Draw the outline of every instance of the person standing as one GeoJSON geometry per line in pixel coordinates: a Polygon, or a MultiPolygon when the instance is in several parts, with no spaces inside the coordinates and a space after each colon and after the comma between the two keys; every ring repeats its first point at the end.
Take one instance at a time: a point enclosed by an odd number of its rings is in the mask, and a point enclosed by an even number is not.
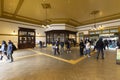
{"type": "Polygon", "coordinates": [[[7,59],[7,46],[6,41],[3,40],[2,42],[1,49],[2,54],[1,55],[0,60],[4,59],[3,58],[3,56],[6,56],[7,59]]]}
{"type": "Polygon", "coordinates": [[[61,49],[61,53],[65,52],[64,51],[64,42],[62,42],[64,41],[60,42],[61,49]]]}
{"type": "Polygon", "coordinates": [[[90,56],[90,49],[91,45],[90,47],[90,41],[88,39],[86,42],[86,53],[88,56],[89,58],[90,56]]]}
{"type": "Polygon", "coordinates": [[[55,45],[55,51],[54,55],[56,55],[56,51],[60,56],[59,47],[59,42],[60,41],[56,40],[55,45]]]}
{"type": "Polygon", "coordinates": [[[52,41],[51,45],[52,43],[52,51],[55,55],[55,41],[52,41]]]}
{"type": "Polygon", "coordinates": [[[97,50],[96,49],[96,44],[97,40],[95,39],[94,38],[93,47],[94,45],[93,51],[97,50]]]}
{"type": "Polygon", "coordinates": [[[43,44],[42,46],[42,41],[39,41],[40,48],[42,48],[43,44]]]}
{"type": "Polygon", "coordinates": [[[103,49],[105,49],[105,46],[103,41],[101,37],[100,37],[96,44],[97,53],[97,57],[96,57],[98,61],[100,52],[102,55],[101,56],[103,60],[104,58],[104,53],[103,49]]]}
{"type": "Polygon", "coordinates": [[[120,48],[120,39],[117,40],[117,46],[119,50],[120,48]]]}
{"type": "Polygon", "coordinates": [[[13,55],[12,57],[13,51],[13,45],[12,47],[13,43],[12,42],[8,42],[7,53],[8,60],[10,60],[10,62],[13,62],[13,55]]]}
{"type": "Polygon", "coordinates": [[[71,51],[70,47],[71,49],[70,42],[68,39],[65,43],[66,45],[66,47],[67,51],[66,49],[67,53],[71,53],[71,51]]]}
{"type": "Polygon", "coordinates": [[[104,40],[104,45],[106,49],[107,46],[107,50],[109,48],[108,44],[108,40],[106,40],[108,39],[104,40]]]}
{"type": "Polygon", "coordinates": [[[83,54],[83,51],[85,47],[83,40],[81,40],[79,45],[80,47],[80,56],[84,55],[83,54]]]}

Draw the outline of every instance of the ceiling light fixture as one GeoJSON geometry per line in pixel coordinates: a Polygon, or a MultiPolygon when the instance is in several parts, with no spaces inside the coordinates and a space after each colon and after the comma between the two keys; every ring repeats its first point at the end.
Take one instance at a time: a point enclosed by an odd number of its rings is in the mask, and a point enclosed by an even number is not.
{"type": "Polygon", "coordinates": [[[50,28],[50,24],[49,26],[50,20],[48,18],[48,11],[47,10],[51,8],[51,7],[50,3],[43,3],[41,4],[43,8],[44,10],[45,8],[45,21],[43,21],[43,23],[42,27],[46,28],[50,28]]]}
{"type": "Polygon", "coordinates": [[[96,15],[101,11],[97,10],[92,11],[90,14],[93,15],[94,20],[94,24],[92,28],[90,29],[93,30],[98,30],[96,23],[96,15]]]}

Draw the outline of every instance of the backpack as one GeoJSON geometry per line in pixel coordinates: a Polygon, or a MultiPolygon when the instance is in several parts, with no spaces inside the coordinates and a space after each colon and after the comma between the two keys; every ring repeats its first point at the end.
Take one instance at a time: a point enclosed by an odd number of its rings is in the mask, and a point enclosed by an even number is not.
{"type": "Polygon", "coordinates": [[[96,48],[104,48],[104,43],[101,41],[97,41],[96,46],[96,48]]]}
{"type": "Polygon", "coordinates": [[[16,46],[13,44],[12,47],[13,47],[13,51],[17,50],[16,46]]]}

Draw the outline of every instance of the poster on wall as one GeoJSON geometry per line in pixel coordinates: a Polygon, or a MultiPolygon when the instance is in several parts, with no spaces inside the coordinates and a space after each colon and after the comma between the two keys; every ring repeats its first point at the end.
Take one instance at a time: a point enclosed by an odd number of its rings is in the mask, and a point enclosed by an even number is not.
{"type": "Polygon", "coordinates": [[[117,64],[120,64],[120,49],[117,49],[116,61],[117,64]]]}

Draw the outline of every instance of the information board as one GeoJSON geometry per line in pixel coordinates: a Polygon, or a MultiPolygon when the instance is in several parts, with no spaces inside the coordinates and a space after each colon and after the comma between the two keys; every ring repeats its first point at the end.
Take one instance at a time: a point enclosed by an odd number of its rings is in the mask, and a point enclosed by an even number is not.
{"type": "Polygon", "coordinates": [[[117,49],[116,61],[117,64],[120,64],[120,49],[117,49]]]}

